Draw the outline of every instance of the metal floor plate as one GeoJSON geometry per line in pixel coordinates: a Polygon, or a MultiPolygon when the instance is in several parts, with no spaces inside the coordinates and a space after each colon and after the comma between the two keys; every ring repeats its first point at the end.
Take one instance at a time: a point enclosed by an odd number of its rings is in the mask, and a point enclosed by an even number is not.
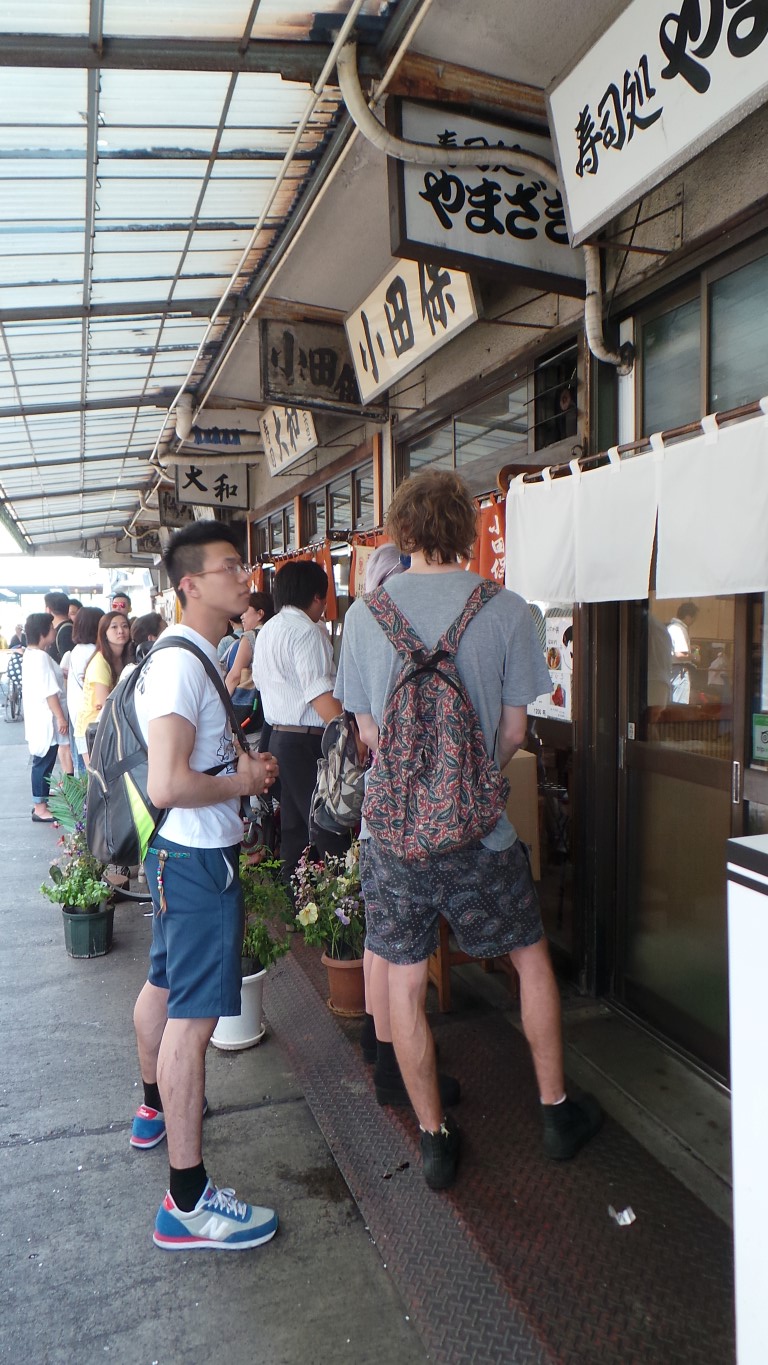
{"type": "Polygon", "coordinates": [[[376,1103],[371,1074],[356,1043],[359,1025],[339,1022],[325,1006],[325,976],[316,954],[297,943],[292,954],[270,971],[264,998],[267,1017],[301,1080],[309,1104],[431,1358],[443,1365],[519,1362],[546,1365],[725,1365],[734,1360],[732,1243],[729,1230],[621,1127],[607,1118],[603,1130],[572,1163],[549,1163],[542,1154],[538,1100],[526,1043],[496,1009],[430,1018],[441,1046],[441,1068],[460,1078],[464,1095],[456,1111],[463,1133],[463,1158],[455,1188],[439,1195],[424,1183],[418,1149],[418,1127],[410,1110],[383,1109],[376,1103]],[[620,1228],[607,1211],[631,1205],[637,1220],[620,1228]]]}

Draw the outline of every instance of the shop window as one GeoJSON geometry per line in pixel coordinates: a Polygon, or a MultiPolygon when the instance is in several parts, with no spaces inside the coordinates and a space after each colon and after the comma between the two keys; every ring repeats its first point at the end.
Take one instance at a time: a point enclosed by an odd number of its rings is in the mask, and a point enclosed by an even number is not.
{"type": "Polygon", "coordinates": [[[298,548],[296,533],[295,512],[293,504],[285,508],[284,516],[285,536],[285,549],[291,549],[298,548]]]}
{"type": "Polygon", "coordinates": [[[285,539],[283,513],[282,511],[269,518],[269,547],[271,552],[282,552],[285,548],[285,539]]]}
{"type": "Polygon", "coordinates": [[[647,433],[661,431],[696,420],[700,415],[700,300],[696,298],[662,314],[647,323],[643,328],[642,347],[643,379],[643,412],[644,428],[647,433]]]}
{"type": "Polygon", "coordinates": [[[641,434],[648,435],[696,421],[706,412],[724,412],[762,398],[768,385],[768,329],[764,323],[768,309],[768,254],[756,255],[753,249],[711,264],[681,296],[641,319],[640,338],[641,434]]]}
{"type": "Polygon", "coordinates": [[[534,373],[534,449],[541,450],[568,438],[576,438],[578,429],[578,406],[577,397],[578,357],[577,348],[575,344],[536,365],[534,373]]]}
{"type": "Polygon", "coordinates": [[[368,529],[374,527],[374,491],[373,468],[372,463],[355,471],[353,478],[354,511],[353,524],[354,529],[368,529]]]}
{"type": "Polygon", "coordinates": [[[764,395],[768,387],[768,259],[767,255],[714,282],[711,287],[710,302],[710,364],[709,411],[722,411],[745,404],[764,395]]]}
{"type": "Polygon", "coordinates": [[[352,484],[349,476],[345,476],[328,485],[330,529],[350,529],[352,525],[352,484]]]}
{"type": "Polygon", "coordinates": [[[303,500],[303,540],[307,543],[314,543],[325,538],[327,529],[325,488],[318,492],[307,495],[303,500]]]}
{"type": "Polygon", "coordinates": [[[252,536],[253,553],[256,558],[261,558],[266,557],[269,551],[268,530],[267,522],[260,522],[253,527],[252,536]]]}
{"type": "Polygon", "coordinates": [[[571,457],[571,447],[579,438],[578,378],[579,356],[578,344],[573,343],[520,377],[511,385],[473,405],[399,449],[399,477],[403,479],[426,468],[455,469],[464,479],[473,495],[478,496],[495,489],[499,469],[506,465],[525,465],[549,463],[554,459],[571,457]],[[562,441],[567,446],[562,454],[551,452],[551,446],[562,441]],[[547,449],[547,455],[536,459],[534,452],[547,449]]]}
{"type": "Polygon", "coordinates": [[[485,401],[456,418],[454,423],[455,465],[458,472],[482,492],[495,487],[498,471],[505,463],[525,462],[527,447],[527,387],[523,384],[485,401]]]}

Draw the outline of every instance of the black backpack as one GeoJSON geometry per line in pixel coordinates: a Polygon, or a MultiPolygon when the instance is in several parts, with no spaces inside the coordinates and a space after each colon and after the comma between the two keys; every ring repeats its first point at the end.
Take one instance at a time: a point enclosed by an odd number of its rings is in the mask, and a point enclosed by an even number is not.
{"type": "MultiPolygon", "coordinates": [[[[122,679],[108,696],[100,716],[90,756],[85,821],[86,840],[90,852],[104,864],[135,866],[142,862],[149,844],[168,813],[152,804],[147,792],[148,756],[136,713],[135,692],[138,680],[148,659],[158,649],[179,648],[188,650],[200,660],[224,702],[233,731],[243,749],[248,746],[233,711],[231,700],[218,670],[196,645],[183,637],[175,636],[155,643],[143,662],[122,679]]],[[[227,767],[226,763],[205,770],[210,776],[227,767]]]]}

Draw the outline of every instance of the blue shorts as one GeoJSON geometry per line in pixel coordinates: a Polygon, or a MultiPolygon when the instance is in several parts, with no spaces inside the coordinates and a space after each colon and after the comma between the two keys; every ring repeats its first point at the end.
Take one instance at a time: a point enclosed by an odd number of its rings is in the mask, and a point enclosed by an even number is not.
{"type": "Polygon", "coordinates": [[[168,991],[168,1018],[215,1018],[240,1014],[241,958],[244,921],[243,900],[238,871],[239,846],[205,849],[183,847],[157,834],[145,858],[145,870],[154,906],[153,931],[148,979],[151,984],[168,991]],[[162,893],[166,908],[161,910],[161,892],[158,884],[159,852],[164,849],[169,853],[162,870],[162,893]]]}
{"type": "Polygon", "coordinates": [[[527,848],[519,839],[502,851],[489,850],[479,841],[456,851],[415,862],[402,862],[372,837],[360,841],[360,876],[366,911],[366,948],[395,965],[417,964],[428,958],[438,946],[438,917],[441,912],[449,924],[460,949],[473,958],[493,958],[536,943],[543,937],[543,926],[527,848]]]}

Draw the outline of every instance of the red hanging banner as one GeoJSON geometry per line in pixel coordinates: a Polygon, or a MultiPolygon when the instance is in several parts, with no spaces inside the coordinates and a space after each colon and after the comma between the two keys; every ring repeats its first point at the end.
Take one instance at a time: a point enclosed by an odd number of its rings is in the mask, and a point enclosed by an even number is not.
{"type": "Polygon", "coordinates": [[[479,516],[479,532],[475,555],[470,567],[483,577],[490,579],[503,585],[505,580],[505,504],[503,499],[494,499],[489,505],[481,509],[479,516]]]}

